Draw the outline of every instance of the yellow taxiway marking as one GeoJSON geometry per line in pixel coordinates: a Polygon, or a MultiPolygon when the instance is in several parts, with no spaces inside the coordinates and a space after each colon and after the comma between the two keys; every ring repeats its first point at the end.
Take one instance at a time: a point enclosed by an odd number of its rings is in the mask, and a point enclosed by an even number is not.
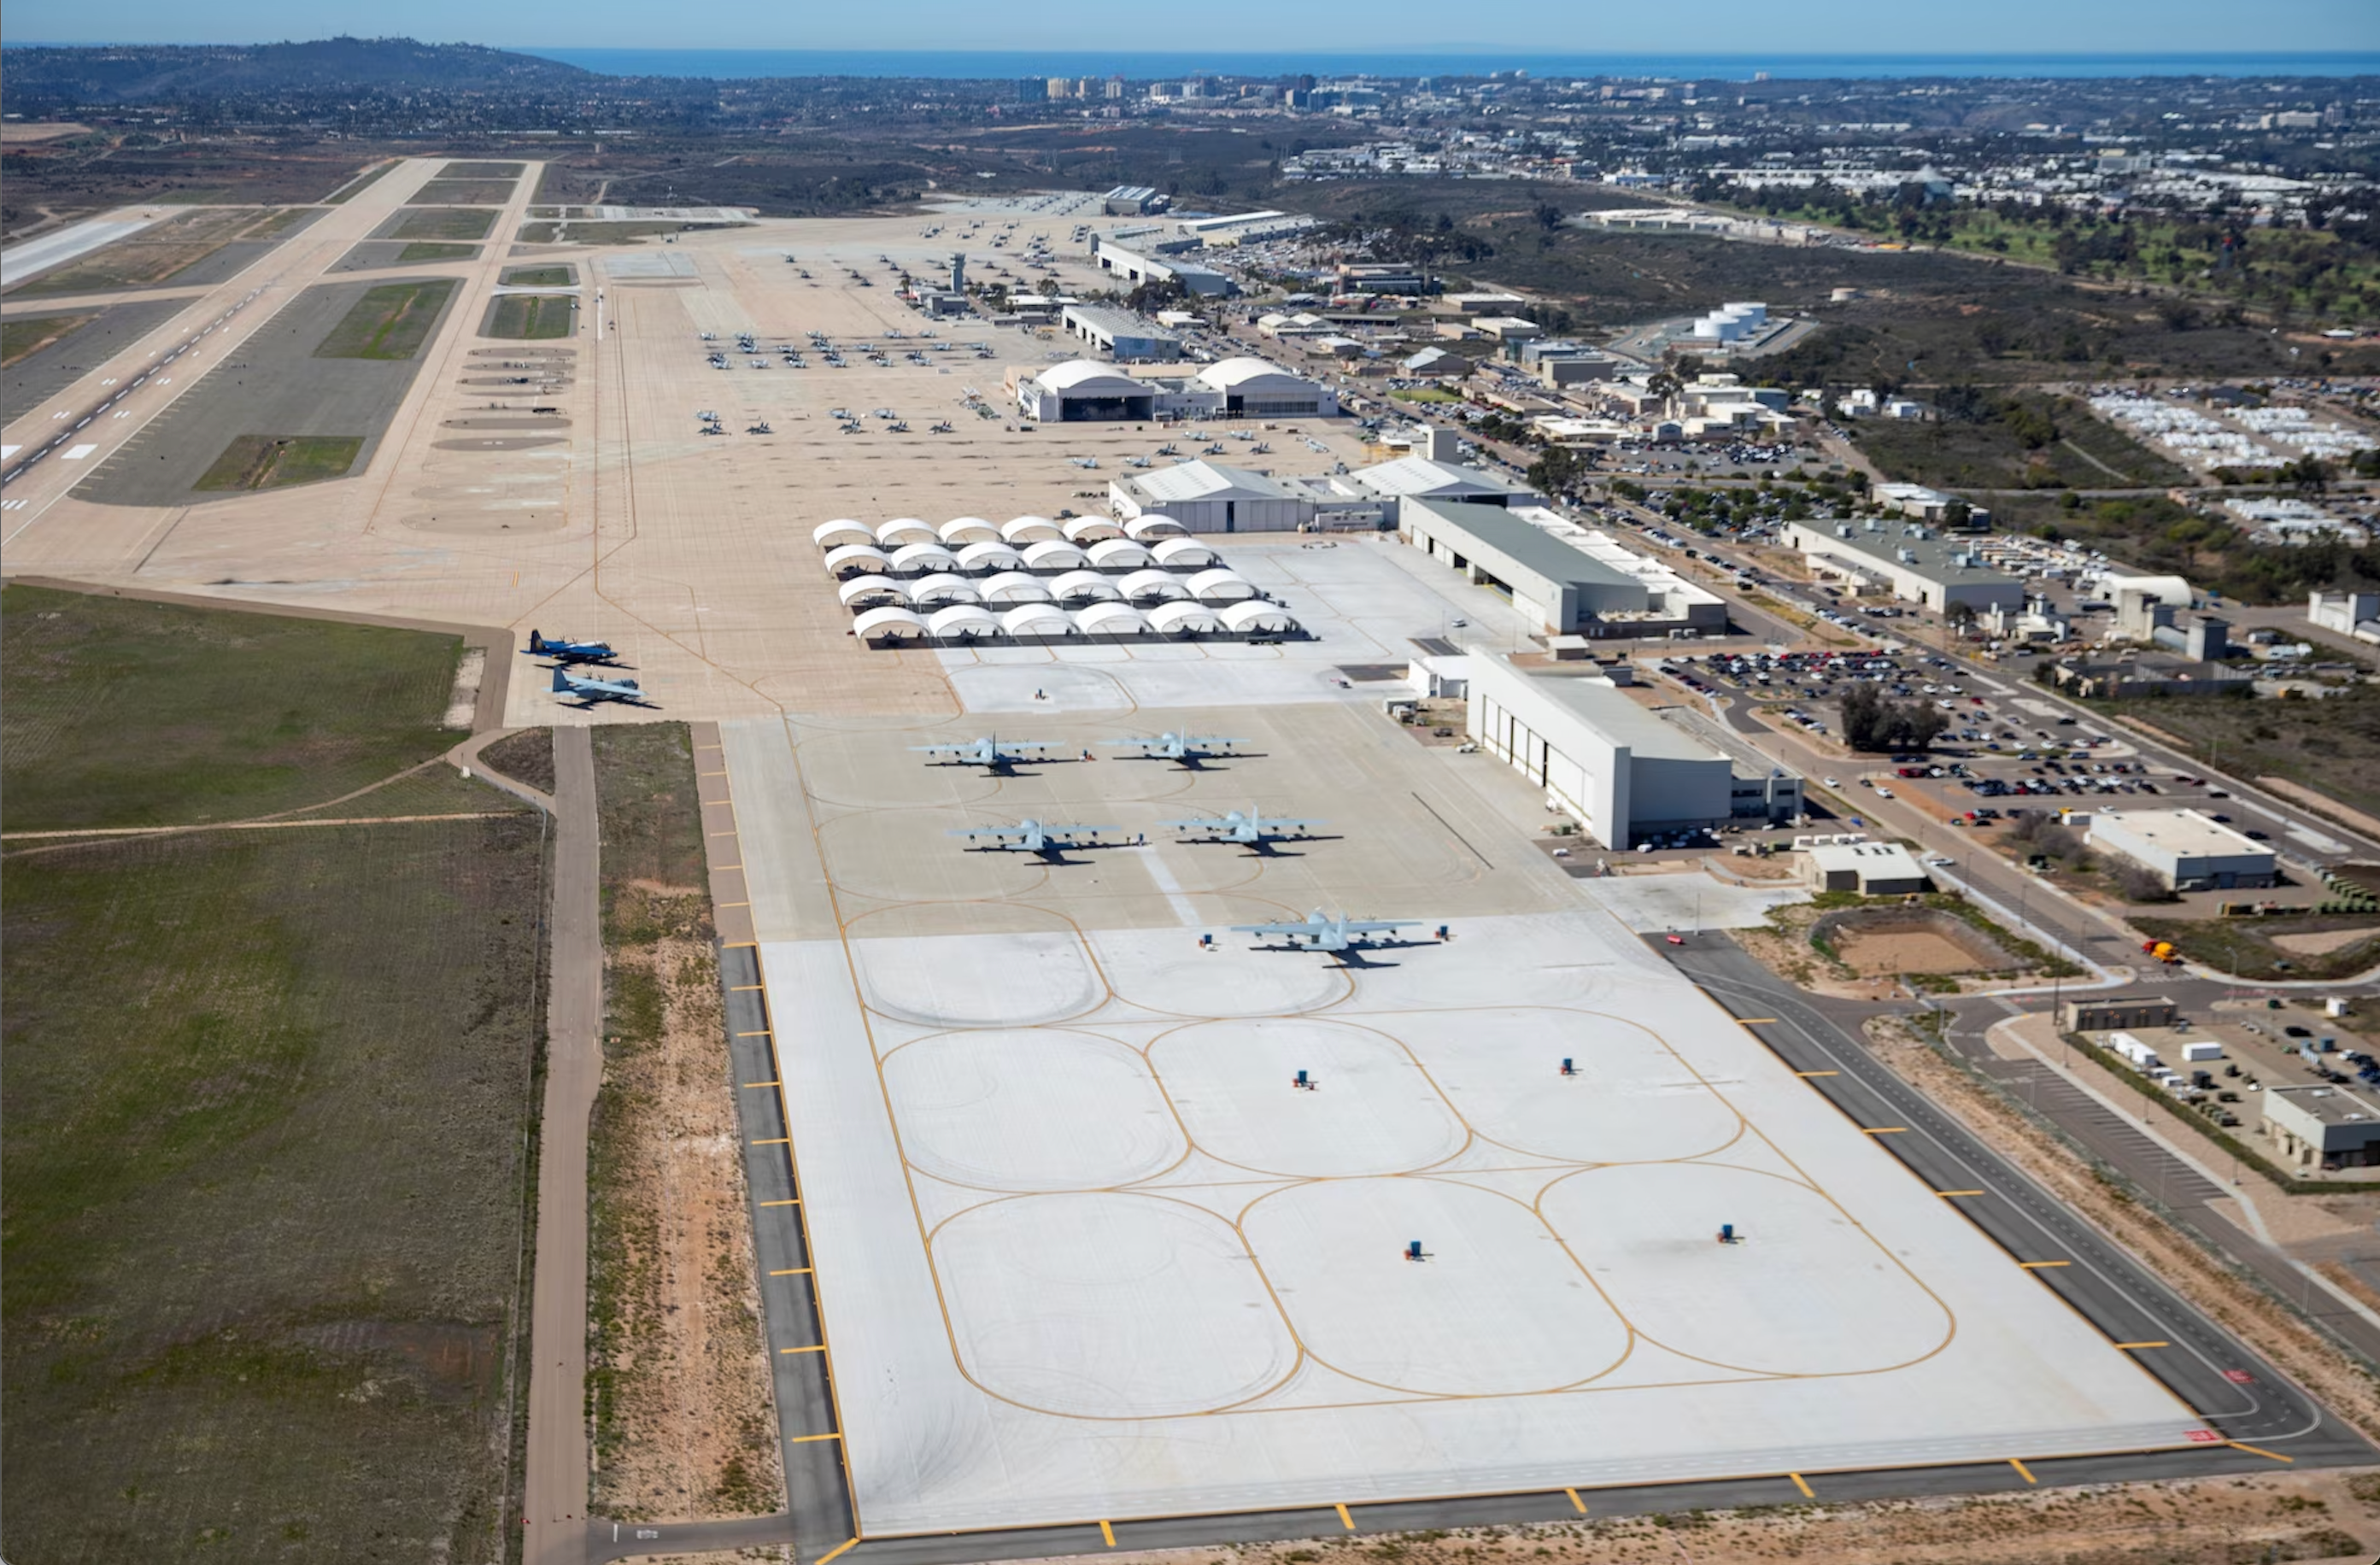
{"type": "Polygon", "coordinates": [[[742,1084],[743,1088],[749,1089],[773,1088],[781,1086],[781,1082],[773,1081],[758,1082],[742,1084]]]}
{"type": "Polygon", "coordinates": [[[812,1268],[806,1267],[797,1268],[787,1268],[771,1270],[768,1275],[771,1276],[809,1275],[813,1271],[812,1268]]]}
{"type": "Polygon", "coordinates": [[[781,1137],[779,1138],[755,1139],[748,1144],[755,1146],[782,1145],[790,1145],[790,1137],[781,1137]]]}
{"type": "Polygon", "coordinates": [[[1832,1077],[1840,1074],[1840,1071],[1829,1069],[1824,1070],[1813,1070],[1798,1071],[1793,1074],[1797,1076],[1805,1078],[1815,1077],[1832,1077]]]}
{"type": "Polygon", "coordinates": [[[2225,1442],[2233,1448],[2278,1462],[2286,1463],[2293,1462],[2294,1458],[2234,1440],[2225,1442]]]}
{"type": "Polygon", "coordinates": [[[725,945],[721,949],[757,949],[758,941],[748,941],[747,942],[732,942],[725,945]]]}
{"type": "Polygon", "coordinates": [[[764,989],[765,985],[756,984],[746,986],[731,986],[729,992],[748,992],[760,990],[764,989]]]}
{"type": "Polygon", "coordinates": [[[861,1540],[855,1536],[817,1560],[817,1565],[826,1565],[858,1544],[861,1540]]]}
{"type": "Polygon", "coordinates": [[[764,1037],[771,1036],[771,1029],[759,1029],[751,1031],[740,1032],[733,1035],[737,1037],[764,1037]]]}
{"type": "Polygon", "coordinates": [[[714,865],[710,867],[710,872],[715,873],[722,873],[731,871],[741,871],[744,867],[741,863],[728,865],[714,865]]]}
{"type": "Polygon", "coordinates": [[[723,831],[716,831],[706,834],[710,837],[718,837],[734,836],[739,834],[735,831],[731,830],[723,831]]]}
{"type": "Polygon", "coordinates": [[[824,1352],[823,1344],[815,1346],[784,1348],[780,1350],[781,1355],[803,1354],[824,1352]]]}
{"type": "Polygon", "coordinates": [[[1354,1531],[1354,1524],[1345,1503],[1340,1503],[1334,1507],[1344,1530],[1354,1531]]]}
{"type": "Polygon", "coordinates": [[[1115,1547],[1115,1541],[1111,1524],[1108,1520],[1102,1519],[1098,1523],[1106,1546],[1111,1548],[1115,1547]]]}
{"type": "Polygon", "coordinates": [[[2066,1267],[2071,1265],[2070,1260],[2040,1260],[2019,1263],[2021,1269],[2036,1269],[2066,1267]]]}
{"type": "Polygon", "coordinates": [[[1886,1126],[1884,1127],[1863,1127],[1862,1134],[1872,1135],[1906,1133],[1907,1127],[1901,1126],[1886,1126]]]}
{"type": "Polygon", "coordinates": [[[828,1433],[809,1436],[794,1438],[787,1443],[812,1443],[839,1440],[841,1436],[837,1433],[828,1433]]]}
{"type": "Polygon", "coordinates": [[[2159,1349],[2170,1347],[2169,1341],[2159,1340],[2125,1342],[2113,1344],[2119,1351],[2135,1351],[2159,1349]]]}
{"type": "Polygon", "coordinates": [[[2010,1458],[2009,1462],[2028,1486],[2036,1484],[2037,1480],[2023,1462],[2018,1459],[2010,1458]]]}
{"type": "Polygon", "coordinates": [[[1575,1488],[1567,1488],[1563,1491],[1578,1514],[1587,1514],[1587,1509],[1575,1488]]]}
{"type": "Polygon", "coordinates": [[[761,1207],[788,1207],[799,1205],[798,1200],[795,1199],[768,1200],[758,1204],[761,1207]]]}
{"type": "Polygon", "coordinates": [[[1765,1018],[1736,1018],[1740,1025],[1748,1026],[1765,1025],[1774,1025],[1779,1019],[1772,1017],[1765,1018]]]}
{"type": "Polygon", "coordinates": [[[1792,1473],[1788,1475],[1800,1492],[1804,1498],[1815,1498],[1815,1493],[1800,1474],[1792,1473]]]}
{"type": "Polygon", "coordinates": [[[1981,1189],[1963,1189],[1960,1190],[1948,1190],[1936,1192],[1938,1197],[1949,1198],[1985,1195],[1986,1192],[1981,1189]]]}
{"type": "Polygon", "coordinates": [[[724,908],[748,908],[752,905],[749,901],[717,904],[718,907],[724,908]]]}

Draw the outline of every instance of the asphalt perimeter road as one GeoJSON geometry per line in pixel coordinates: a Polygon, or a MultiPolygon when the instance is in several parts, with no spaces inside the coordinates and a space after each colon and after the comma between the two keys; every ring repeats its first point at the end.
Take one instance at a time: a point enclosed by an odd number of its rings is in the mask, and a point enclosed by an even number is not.
{"type": "MultiPolygon", "coordinates": [[[[1753,1031],[1793,1070],[1836,1072],[1809,1081],[1859,1125],[1905,1127],[1884,1145],[1937,1190],[1981,1190],[1985,1195],[1954,1198],[1959,1210],[2019,1261],[2064,1261],[2034,1274],[2115,1342],[2164,1341],[2170,1347],[2141,1351],[2141,1361],[2225,1441],[2185,1450],[1916,1468],[1766,1476],[1265,1512],[1114,1521],[1111,1523],[869,1539],[839,1554],[856,1565],[960,1565],[964,1562],[1418,1531],[1804,1502],[1843,1503],[1932,1496],[2019,1492],[2030,1486],[2155,1481],[2272,1470],[2280,1458],[2301,1466],[2366,1465],[2380,1459],[2369,1444],[1876,1061],[1855,1037],[1722,936],[1701,935],[1687,948],[1657,947],[1701,988],[1742,1018],[1766,1018],[1753,1031]]],[[[794,1541],[805,1565],[822,1558],[815,1542],[846,1519],[838,1503],[833,1516],[789,1514],[735,1522],[591,1528],[589,1560],[794,1541]]]]}

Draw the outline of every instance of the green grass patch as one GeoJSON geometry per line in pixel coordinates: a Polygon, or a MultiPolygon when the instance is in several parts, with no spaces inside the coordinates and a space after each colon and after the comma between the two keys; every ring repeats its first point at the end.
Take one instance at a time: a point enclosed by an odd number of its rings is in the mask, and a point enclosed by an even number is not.
{"type": "Polygon", "coordinates": [[[386,232],[386,237],[409,240],[477,241],[486,239],[494,225],[493,212],[449,208],[405,212],[386,232]]]}
{"type": "Polygon", "coordinates": [[[292,486],[347,476],[363,445],[363,437],[280,437],[246,434],[236,439],[192,487],[200,491],[254,491],[292,486]]]}
{"type": "MultiPolygon", "coordinates": [[[[588,245],[628,244],[651,236],[699,230],[706,225],[692,225],[672,221],[619,221],[615,222],[535,222],[525,224],[518,232],[516,242],[526,244],[575,243],[588,245]]],[[[708,227],[730,226],[723,224],[711,224],[708,227]]]]}
{"type": "MultiPolygon", "coordinates": [[[[418,799],[494,818],[134,838],[67,846],[15,841],[0,864],[0,980],[7,994],[0,1082],[13,1119],[0,1158],[6,1269],[0,1280],[0,1365],[10,1404],[0,1452],[11,1480],[10,1557],[50,1559],[370,1559],[406,1548],[474,1565],[503,1560],[501,1438],[519,1388],[526,1181],[533,1147],[542,860],[539,818],[448,773],[424,773],[418,799]]],[[[133,825],[200,814],[231,784],[266,807],[324,799],[431,750],[455,652],[451,638],[10,588],[0,601],[0,698],[8,826],[133,825]]]]}
{"type": "Polygon", "coordinates": [[[2360,685],[2321,700],[2270,700],[2196,696],[2087,703],[2093,711],[2127,716],[2147,724],[2204,763],[2247,777],[2273,776],[2294,782],[2358,810],[2380,812],[2380,688],[2360,685]]]}
{"type": "Polygon", "coordinates": [[[2380,921],[2368,915],[2306,915],[2208,920],[2127,916],[2145,938],[2170,942],[2185,959],[2245,979],[2317,981],[2349,977],[2372,967],[2380,958],[2380,921]],[[2317,934],[2360,930],[2363,938],[2331,952],[2316,953],[2295,952],[2272,943],[2277,934],[2317,934]]]}
{"type": "Polygon", "coordinates": [[[314,349],[314,358],[401,360],[412,358],[429,338],[455,284],[450,279],[435,279],[376,286],[366,293],[314,349]]]}
{"type": "Polygon", "coordinates": [[[0,591],[0,795],[10,831],[158,825],[231,819],[300,807],[349,792],[441,753],[454,739],[441,725],[460,650],[456,638],[378,627],[214,611],[12,585],[0,591]]]}
{"type": "Polygon", "coordinates": [[[439,261],[477,260],[480,248],[475,244],[416,241],[406,244],[398,253],[395,263],[400,265],[439,261]]]}
{"type": "Polygon", "coordinates": [[[443,166],[435,177],[439,179],[481,180],[486,179],[516,180],[525,171],[526,164],[518,162],[451,162],[443,166]]]}
{"type": "Polygon", "coordinates": [[[492,301],[480,334],[484,337],[505,339],[549,339],[570,336],[574,331],[577,300],[574,295],[506,295],[492,301]]]}
{"type": "Polygon", "coordinates": [[[568,287],[577,285],[576,267],[565,263],[507,268],[502,274],[499,282],[505,286],[540,287],[568,287]]]}
{"type": "Polygon", "coordinates": [[[434,178],[423,186],[406,204],[412,206],[502,206],[512,198],[516,185],[514,180],[460,180],[434,178]]]}
{"type": "Polygon", "coordinates": [[[1935,395],[1943,418],[1919,422],[1870,419],[1852,426],[1853,437],[1864,454],[1892,479],[1953,489],[2110,489],[2188,485],[2192,476],[2098,419],[2072,399],[2025,394],[2002,396],[1965,388],[1945,388],[1935,395]]]}
{"type": "Polygon", "coordinates": [[[0,368],[11,366],[47,346],[96,318],[94,314],[86,313],[31,318],[21,318],[0,321],[0,368]]]}

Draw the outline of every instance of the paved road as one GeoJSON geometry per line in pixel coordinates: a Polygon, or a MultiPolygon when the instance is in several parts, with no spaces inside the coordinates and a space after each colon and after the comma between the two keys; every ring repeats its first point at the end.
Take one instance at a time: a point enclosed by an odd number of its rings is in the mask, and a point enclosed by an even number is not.
{"type": "Polygon", "coordinates": [[[589,1457],[584,1401],[588,1324],[588,1152],[590,1120],[601,1073],[602,956],[600,889],[600,840],[590,734],[585,726],[562,726],[553,731],[555,843],[546,1089],[541,1120],[537,1239],[531,1309],[529,1407],[523,1520],[527,1565],[580,1565],[587,1558],[589,1457]]]}
{"type": "Polygon", "coordinates": [[[1884,1066],[1840,1022],[1720,935],[1706,935],[1694,946],[1669,952],[1677,966],[1707,992],[1740,1014],[1779,1018],[1756,1032],[1792,1069],[1837,1072],[1811,1083],[1859,1125],[1907,1127],[1884,1140],[1886,1147],[1938,1190],[1982,1189],[1985,1195],[1957,1198],[1957,1209],[2021,1261],[2066,1261],[2067,1266],[2041,1270],[2039,1279],[2117,1342],[2156,1341],[2172,1345],[2141,1353],[2143,1364],[2226,1438],[2283,1452],[2301,1462],[2372,1462],[2373,1449],[2090,1225],[1984,1145],[1948,1113],[1884,1066]]]}

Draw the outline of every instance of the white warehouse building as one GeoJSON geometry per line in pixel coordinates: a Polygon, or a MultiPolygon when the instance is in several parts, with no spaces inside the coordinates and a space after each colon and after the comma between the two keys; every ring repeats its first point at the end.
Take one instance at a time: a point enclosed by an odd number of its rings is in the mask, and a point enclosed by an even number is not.
{"type": "Polygon", "coordinates": [[[1772,770],[1738,779],[1739,763],[1658,717],[1605,680],[1576,676],[1532,676],[1490,651],[1473,651],[1468,661],[1467,734],[1484,749],[1522,771],[1556,806],[1574,817],[1592,839],[1609,848],[1624,849],[1652,836],[1723,824],[1742,812],[1773,823],[1790,819],[1802,809],[1800,779],[1772,770]]]}
{"type": "Polygon", "coordinates": [[[1782,541],[1801,553],[1821,581],[1830,576],[1852,583],[1856,590],[1871,586],[1888,586],[1895,597],[1942,612],[1962,606],[1980,616],[1996,607],[2010,614],[2022,612],[2025,594],[2022,580],[1986,566],[1970,540],[1939,537],[1934,528],[1914,523],[1888,528],[1872,519],[1864,525],[1797,523],[1787,526],[1782,541]]]}
{"type": "Polygon", "coordinates": [[[2206,813],[2189,808],[2097,814],[2090,818],[2088,839],[2093,847],[2143,867],[2175,892],[2263,888],[2276,884],[2277,856],[2268,847],[2206,813]]]}
{"type": "Polygon", "coordinates": [[[1330,387],[1254,357],[1228,358],[1202,369],[1194,379],[1223,396],[1222,414],[1237,418],[1335,417],[1340,412],[1335,392],[1330,387]]]}

